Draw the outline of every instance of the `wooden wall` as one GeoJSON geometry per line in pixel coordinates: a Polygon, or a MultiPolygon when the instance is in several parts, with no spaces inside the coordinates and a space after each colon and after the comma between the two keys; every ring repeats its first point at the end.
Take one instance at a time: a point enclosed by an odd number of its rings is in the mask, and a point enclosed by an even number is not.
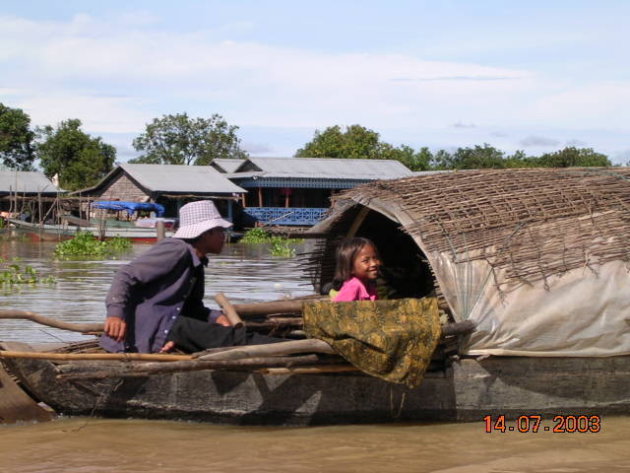
{"type": "Polygon", "coordinates": [[[146,202],[148,195],[139,188],[122,172],[119,177],[112,182],[103,192],[98,198],[101,200],[115,200],[137,202],[146,202]]]}

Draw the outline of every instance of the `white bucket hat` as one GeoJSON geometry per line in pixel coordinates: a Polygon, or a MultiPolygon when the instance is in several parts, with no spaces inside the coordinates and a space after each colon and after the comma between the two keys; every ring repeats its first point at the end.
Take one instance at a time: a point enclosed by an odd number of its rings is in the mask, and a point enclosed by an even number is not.
{"type": "Polygon", "coordinates": [[[223,219],[212,201],[208,200],[200,201],[191,202],[181,207],[179,211],[179,227],[173,237],[184,239],[193,239],[199,236],[206,231],[218,227],[229,228],[233,224],[223,219]]]}

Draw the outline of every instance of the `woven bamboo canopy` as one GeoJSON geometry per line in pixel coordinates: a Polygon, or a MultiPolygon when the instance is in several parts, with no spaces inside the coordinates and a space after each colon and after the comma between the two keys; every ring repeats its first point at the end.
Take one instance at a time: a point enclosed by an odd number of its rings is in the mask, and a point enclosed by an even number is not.
{"type": "MultiPolygon", "coordinates": [[[[516,300],[520,305],[517,312],[520,322],[533,315],[522,305],[526,292],[530,298],[534,290],[538,301],[553,295],[554,289],[562,287],[561,297],[581,299],[566,289],[567,283],[575,282],[574,291],[599,291],[614,264],[616,282],[628,279],[630,253],[630,168],[563,168],[462,171],[428,175],[371,183],[356,187],[337,196],[330,216],[315,229],[327,235],[310,261],[314,281],[320,285],[331,279],[334,266],[334,249],[342,237],[357,235],[373,239],[381,252],[385,266],[403,267],[403,277],[416,292],[403,289],[402,296],[420,296],[433,289],[441,296],[455,319],[474,318],[483,327],[484,321],[491,325],[504,324],[516,300]]],[[[612,300],[622,308],[625,304],[615,292],[608,300],[599,299],[593,304],[604,307],[612,300]]],[[[540,310],[539,304],[531,304],[531,310],[540,310]]]]}

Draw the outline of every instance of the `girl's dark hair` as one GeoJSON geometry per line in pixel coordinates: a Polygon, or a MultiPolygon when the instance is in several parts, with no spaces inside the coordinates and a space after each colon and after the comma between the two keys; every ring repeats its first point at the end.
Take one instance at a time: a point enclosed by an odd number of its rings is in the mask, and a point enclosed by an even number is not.
{"type": "Polygon", "coordinates": [[[367,238],[359,237],[355,237],[342,240],[336,250],[336,267],[333,282],[333,289],[339,290],[345,281],[351,278],[355,258],[362,248],[369,244],[375,248],[376,248],[373,242],[367,238]]]}

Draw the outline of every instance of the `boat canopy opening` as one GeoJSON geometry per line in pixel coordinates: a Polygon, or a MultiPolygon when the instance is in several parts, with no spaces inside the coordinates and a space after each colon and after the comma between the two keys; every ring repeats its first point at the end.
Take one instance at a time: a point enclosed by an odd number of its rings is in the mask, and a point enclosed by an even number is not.
{"type": "Polygon", "coordinates": [[[328,231],[329,237],[319,243],[319,247],[313,253],[309,266],[314,286],[321,292],[326,292],[329,284],[333,279],[335,267],[335,251],[341,240],[349,236],[365,237],[373,241],[378,250],[382,260],[381,277],[378,282],[379,293],[381,297],[390,299],[405,298],[419,298],[436,294],[437,285],[426,257],[419,247],[401,225],[378,212],[372,211],[360,204],[347,211],[328,231]]]}
{"type": "Polygon", "coordinates": [[[162,205],[155,203],[144,203],[120,201],[96,201],[91,203],[91,207],[99,209],[118,211],[125,211],[130,215],[138,211],[144,211],[155,212],[157,217],[161,217],[164,215],[165,209],[162,205]]]}

